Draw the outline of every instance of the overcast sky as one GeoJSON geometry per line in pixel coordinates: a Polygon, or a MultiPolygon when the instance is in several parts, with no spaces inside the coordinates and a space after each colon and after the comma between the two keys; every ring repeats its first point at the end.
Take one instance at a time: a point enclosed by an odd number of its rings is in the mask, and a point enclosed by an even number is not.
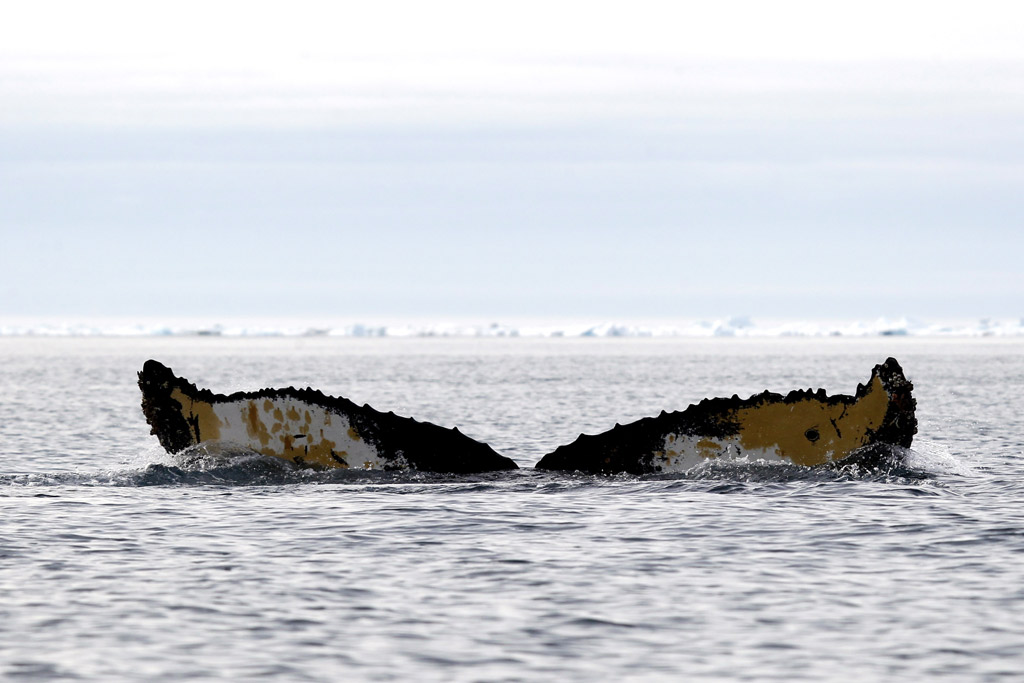
{"type": "Polygon", "coordinates": [[[0,315],[206,315],[671,317],[745,315],[802,318],[1024,316],[1024,6],[1016,2],[889,2],[275,2],[31,2],[5,7],[0,32],[0,315]]]}

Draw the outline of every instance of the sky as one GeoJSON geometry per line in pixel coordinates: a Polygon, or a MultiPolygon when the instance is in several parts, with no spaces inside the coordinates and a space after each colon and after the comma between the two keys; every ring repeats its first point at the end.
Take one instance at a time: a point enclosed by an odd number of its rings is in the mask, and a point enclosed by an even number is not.
{"type": "Polygon", "coordinates": [[[1024,5],[1014,2],[404,2],[24,2],[4,9],[0,30],[0,316],[326,316],[344,319],[391,316],[675,318],[738,315],[799,318],[1024,316],[1024,5]]]}

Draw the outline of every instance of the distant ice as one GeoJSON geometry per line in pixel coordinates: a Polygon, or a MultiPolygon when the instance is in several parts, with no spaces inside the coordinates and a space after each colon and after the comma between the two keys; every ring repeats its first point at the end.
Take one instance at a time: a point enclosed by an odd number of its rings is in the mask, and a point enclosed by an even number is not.
{"type": "Polygon", "coordinates": [[[678,320],[646,323],[607,321],[545,321],[505,323],[499,322],[428,322],[421,321],[374,323],[280,321],[272,319],[215,322],[192,320],[132,322],[121,319],[109,319],[68,322],[56,320],[0,320],[0,336],[79,337],[157,337],[161,336],[288,337],[319,336],[367,338],[372,337],[629,337],[671,337],[694,338],[735,337],[765,338],[778,337],[868,337],[891,336],[934,337],[1024,337],[1024,319],[1004,320],[985,318],[969,322],[928,322],[911,318],[842,321],[796,320],[759,322],[745,315],[719,319],[678,320]]]}

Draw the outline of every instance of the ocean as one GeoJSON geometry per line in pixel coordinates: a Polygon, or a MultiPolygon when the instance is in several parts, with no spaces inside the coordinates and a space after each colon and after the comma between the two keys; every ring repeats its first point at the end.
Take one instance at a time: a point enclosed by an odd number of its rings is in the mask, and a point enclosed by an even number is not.
{"type": "Polygon", "coordinates": [[[586,336],[333,334],[288,335],[152,333],[83,336],[7,330],[0,340],[0,676],[12,680],[417,680],[436,681],[747,680],[765,681],[1020,680],[1024,675],[1024,337],[1017,335],[890,334],[823,336],[748,335],[740,334],[688,336],[606,333],[586,336]],[[589,476],[533,471],[539,457],[578,436],[713,397],[808,388],[851,394],[888,355],[897,358],[915,385],[920,433],[900,462],[872,471],[714,462],[674,476],[589,476]],[[272,386],[305,386],[460,430],[516,460],[522,471],[467,476],[303,470],[281,461],[242,455],[166,455],[142,418],[136,373],[152,357],[192,381],[222,393],[272,386]]]}

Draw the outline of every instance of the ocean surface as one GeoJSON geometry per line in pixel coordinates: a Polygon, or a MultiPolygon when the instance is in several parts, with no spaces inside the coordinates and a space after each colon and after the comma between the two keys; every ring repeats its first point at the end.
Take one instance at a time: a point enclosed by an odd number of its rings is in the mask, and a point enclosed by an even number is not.
{"type": "Polygon", "coordinates": [[[962,337],[900,335],[806,338],[542,337],[186,336],[0,336],[0,680],[437,680],[441,681],[744,680],[768,681],[1023,680],[1024,670],[1024,338],[1015,335],[962,337]],[[713,396],[824,387],[831,393],[851,393],[886,356],[896,356],[915,385],[920,434],[901,461],[876,471],[825,470],[753,463],[711,464],[679,476],[602,477],[534,472],[539,457],[576,437],[713,396]],[[135,374],[149,357],[220,393],[271,386],[311,386],[386,410],[458,428],[518,461],[523,471],[471,476],[308,471],[262,457],[163,453],[142,417],[135,374]]]}

